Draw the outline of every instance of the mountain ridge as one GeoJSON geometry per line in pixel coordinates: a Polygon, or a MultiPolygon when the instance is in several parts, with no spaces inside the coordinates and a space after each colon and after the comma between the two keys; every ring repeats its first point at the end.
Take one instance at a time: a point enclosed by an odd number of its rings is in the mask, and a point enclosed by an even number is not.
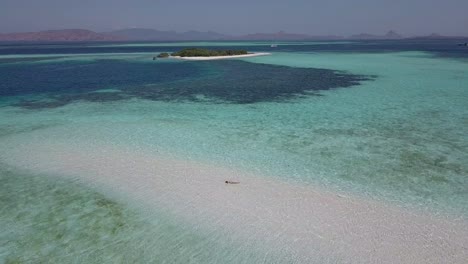
{"type": "Polygon", "coordinates": [[[14,33],[10,33],[0,34],[0,41],[118,41],[123,39],[116,36],[110,35],[103,33],[98,33],[90,30],[82,29],[63,29],[61,30],[50,30],[34,32],[14,33]]]}
{"type": "Polygon", "coordinates": [[[221,41],[246,40],[261,41],[316,40],[387,40],[410,39],[462,39],[468,37],[458,36],[445,36],[435,33],[425,36],[421,36],[405,37],[392,30],[383,35],[376,35],[365,33],[354,35],[347,37],[332,35],[318,36],[280,31],[275,33],[257,33],[234,36],[210,31],[201,31],[191,30],[183,32],[167,31],[144,28],[129,28],[100,33],[84,29],[72,29],[50,30],[34,32],[14,33],[0,33],[0,41],[59,41],[69,42],[92,41],[203,41],[213,41],[217,40],[221,41]]]}

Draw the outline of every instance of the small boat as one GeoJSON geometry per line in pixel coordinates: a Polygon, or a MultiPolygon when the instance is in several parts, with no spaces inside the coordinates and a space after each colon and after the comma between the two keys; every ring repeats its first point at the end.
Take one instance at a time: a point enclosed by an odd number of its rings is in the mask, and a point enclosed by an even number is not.
{"type": "Polygon", "coordinates": [[[271,44],[270,48],[271,47],[272,48],[276,48],[277,46],[277,44],[271,44]]]}

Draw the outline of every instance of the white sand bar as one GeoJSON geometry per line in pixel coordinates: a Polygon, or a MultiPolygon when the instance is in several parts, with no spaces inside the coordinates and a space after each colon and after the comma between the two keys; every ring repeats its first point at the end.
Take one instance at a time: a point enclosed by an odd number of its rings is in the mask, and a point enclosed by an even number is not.
{"type": "Polygon", "coordinates": [[[241,55],[220,56],[200,57],[187,57],[173,56],[169,57],[172,58],[184,60],[197,60],[195,61],[204,60],[214,60],[227,59],[244,58],[251,57],[262,56],[271,55],[271,53],[267,53],[263,52],[264,53],[257,52],[259,53],[252,53],[241,55]]]}
{"type": "Polygon", "coordinates": [[[102,145],[90,139],[70,140],[53,138],[46,129],[42,135],[13,138],[2,143],[6,151],[0,151],[0,160],[16,167],[34,171],[80,179],[99,188],[116,193],[127,199],[144,206],[147,214],[153,208],[163,208],[194,225],[215,232],[224,232],[226,239],[241,240],[258,240],[260,244],[271,247],[273,251],[287,251],[292,256],[291,263],[314,263],[319,259],[324,263],[468,263],[468,224],[466,219],[412,211],[384,203],[337,193],[310,186],[295,185],[252,174],[184,160],[179,160],[137,148],[102,145]],[[223,184],[225,180],[241,181],[236,185],[223,184]]]}

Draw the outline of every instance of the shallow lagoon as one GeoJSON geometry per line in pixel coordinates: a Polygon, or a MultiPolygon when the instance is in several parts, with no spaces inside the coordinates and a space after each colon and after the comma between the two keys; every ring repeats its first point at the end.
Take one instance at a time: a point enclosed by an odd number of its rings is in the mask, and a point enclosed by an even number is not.
{"type": "MultiPolygon", "coordinates": [[[[25,149],[40,141],[81,142],[83,139],[97,144],[130,147],[144,151],[163,153],[179,158],[214,164],[222,167],[240,168],[287,182],[318,185],[406,207],[424,209],[440,214],[466,217],[468,194],[468,75],[466,71],[467,61],[435,56],[434,53],[409,51],[372,53],[326,52],[279,52],[267,57],[245,59],[237,62],[154,62],[141,53],[134,56],[113,54],[86,55],[84,60],[77,60],[79,56],[48,58],[44,61],[22,61],[1,63],[2,74],[8,75],[9,69],[46,67],[45,73],[52,75],[32,86],[28,79],[11,78],[3,82],[2,93],[11,93],[11,87],[22,88],[15,94],[4,94],[0,111],[2,146],[0,150],[1,160],[10,163],[8,172],[1,172],[9,183],[8,193],[15,189],[24,189],[37,197],[29,199],[44,199],[46,201],[34,209],[48,211],[57,206],[54,192],[29,190],[15,180],[50,181],[43,173],[41,177],[16,172],[15,164],[21,164],[25,149]],[[237,75],[230,76],[225,86],[238,88],[242,93],[246,80],[240,77],[247,66],[252,72],[251,80],[259,87],[268,87],[271,80],[282,80],[281,72],[289,72],[297,83],[298,76],[307,76],[301,86],[307,89],[281,91],[274,96],[248,102],[228,99],[240,93],[220,93],[223,75],[237,70],[241,73],[236,81],[237,75]],[[95,67],[91,71],[97,75],[93,78],[84,70],[82,76],[92,78],[84,81],[79,74],[66,75],[69,64],[71,74],[84,67],[95,67]],[[116,83],[111,69],[98,67],[113,67],[121,64],[122,70],[116,83]],[[142,70],[132,73],[131,69],[136,67],[142,70]]],[[[181,234],[179,238],[189,253],[173,261],[183,262],[184,257],[207,248],[218,248],[209,243],[219,243],[238,249],[238,244],[229,244],[215,232],[209,233],[205,247],[194,247],[187,242],[195,231],[187,222],[175,228],[160,227],[166,238],[157,239],[151,243],[177,243],[167,239],[171,234],[181,234]]],[[[217,256],[234,262],[252,262],[251,259],[275,258],[270,250],[262,251],[258,243],[253,243],[253,248],[259,248],[251,253],[227,257],[217,253],[225,251],[208,251],[206,258],[215,261],[217,256]]],[[[91,194],[102,189],[88,190],[85,183],[83,200],[69,199],[69,202],[81,206],[85,200],[93,201],[93,194],[119,201],[118,197],[109,193],[91,194]]],[[[36,217],[26,215],[16,228],[23,231],[25,225],[37,225],[36,217]]],[[[165,254],[174,254],[174,249],[161,248],[159,253],[148,253],[148,259],[152,254],[162,254],[160,258],[170,260],[165,254]]],[[[133,239],[150,239],[140,224],[133,239]]],[[[92,221],[99,221],[105,213],[89,208],[92,221]]],[[[69,245],[73,254],[79,254],[88,242],[79,245],[69,245]]],[[[10,246],[4,248],[2,255],[15,258],[15,251],[10,246]]],[[[127,213],[128,221],[139,221],[137,210],[134,213],[127,213]]],[[[157,214],[170,218],[171,212],[151,212],[152,220],[157,214]]],[[[34,246],[24,246],[32,250],[29,254],[35,255],[34,246]]],[[[101,255],[113,254],[116,247],[101,255]]],[[[194,258],[194,262],[205,262],[203,258],[194,258]]],[[[108,235],[108,239],[115,240],[118,236],[108,235]]],[[[247,93],[256,86],[246,88],[247,93]]],[[[72,219],[67,224],[74,226],[72,219]]],[[[73,238],[70,241],[81,243],[73,238]]],[[[44,185],[34,184],[38,188],[44,185]]]]}

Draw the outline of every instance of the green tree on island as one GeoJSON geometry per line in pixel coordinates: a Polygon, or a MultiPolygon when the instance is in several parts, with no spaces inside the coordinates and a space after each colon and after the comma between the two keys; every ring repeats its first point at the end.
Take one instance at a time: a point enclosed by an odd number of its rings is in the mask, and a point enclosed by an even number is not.
{"type": "Polygon", "coordinates": [[[161,53],[156,57],[161,58],[166,58],[170,56],[169,53],[165,52],[161,53]]]}

